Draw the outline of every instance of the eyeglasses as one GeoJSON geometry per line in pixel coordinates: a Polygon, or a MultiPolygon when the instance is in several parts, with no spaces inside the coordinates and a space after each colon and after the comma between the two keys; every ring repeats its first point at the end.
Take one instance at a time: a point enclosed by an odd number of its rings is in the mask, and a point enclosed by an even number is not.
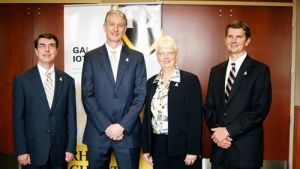
{"type": "MultiPolygon", "coordinates": [[[[39,44],[38,47],[39,48],[43,50],[45,50],[47,47],[47,45],[43,44],[39,44]]],[[[56,47],[56,45],[54,44],[49,44],[48,47],[50,50],[53,49],[57,48],[56,47]]]]}
{"type": "Polygon", "coordinates": [[[117,25],[118,28],[124,28],[126,26],[123,24],[118,24],[112,23],[108,23],[109,27],[113,28],[117,25]]]}
{"type": "Polygon", "coordinates": [[[168,53],[163,52],[159,52],[158,55],[161,56],[165,57],[166,56],[172,56],[176,53],[174,52],[166,52],[168,53]]]}

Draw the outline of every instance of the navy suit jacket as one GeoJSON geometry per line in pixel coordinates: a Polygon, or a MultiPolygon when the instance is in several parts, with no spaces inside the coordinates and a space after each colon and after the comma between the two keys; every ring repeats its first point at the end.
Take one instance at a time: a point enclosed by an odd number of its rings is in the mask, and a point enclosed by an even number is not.
{"type": "Polygon", "coordinates": [[[212,143],[211,155],[210,159],[212,163],[218,165],[224,162],[226,153],[232,165],[239,168],[250,167],[261,167],[263,160],[263,122],[269,112],[271,104],[272,96],[270,77],[270,71],[268,66],[247,56],[243,62],[238,72],[230,93],[227,104],[225,106],[225,79],[228,60],[212,68],[210,74],[206,102],[204,106],[205,113],[204,114],[208,128],[222,127],[226,127],[229,133],[231,138],[233,138],[232,145],[226,150],[219,147],[214,143],[212,143]]]}
{"type": "Polygon", "coordinates": [[[106,136],[105,131],[111,124],[118,123],[125,129],[123,139],[119,141],[115,141],[118,146],[128,148],[135,148],[140,146],[140,141],[141,121],[139,116],[146,96],[146,84],[147,80],[145,63],[143,54],[139,52],[132,50],[125,46],[122,46],[116,82],[114,80],[113,74],[108,53],[105,45],[100,47],[86,53],[84,59],[82,78],[82,102],[87,116],[87,120],[83,140],[83,142],[89,146],[98,147],[110,147],[113,140],[112,140],[106,136]]]}
{"type": "Polygon", "coordinates": [[[53,103],[50,110],[42,82],[37,65],[27,71],[15,77],[13,83],[13,131],[15,152],[16,156],[29,153],[30,154],[31,164],[38,166],[45,165],[48,159],[49,152],[51,154],[51,158],[54,165],[66,165],[65,156],[65,152],[69,152],[75,154],[76,150],[76,134],[77,130],[76,123],[76,111],[75,90],[74,79],[65,73],[55,68],[55,87],[53,103]]]}
{"type": "MultiPolygon", "coordinates": [[[[188,72],[180,70],[180,83],[175,82],[171,81],[170,83],[168,95],[168,151],[167,153],[171,156],[177,156],[189,154],[197,155],[201,155],[202,149],[202,142],[201,138],[202,132],[202,95],[200,83],[197,76],[188,72]]],[[[142,145],[143,153],[152,153],[152,149],[153,141],[152,143],[153,131],[151,121],[152,120],[151,103],[153,97],[156,91],[157,83],[153,83],[153,82],[157,75],[156,75],[148,80],[147,87],[147,96],[145,104],[145,109],[144,116],[142,124],[142,145]]]]}

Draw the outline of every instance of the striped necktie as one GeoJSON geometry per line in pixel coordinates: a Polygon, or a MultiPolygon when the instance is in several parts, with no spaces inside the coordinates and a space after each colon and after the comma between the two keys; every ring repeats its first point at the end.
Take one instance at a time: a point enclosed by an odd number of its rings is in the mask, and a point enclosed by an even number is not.
{"type": "Polygon", "coordinates": [[[53,100],[54,93],[54,89],[53,82],[51,78],[51,72],[47,71],[46,73],[47,79],[45,81],[44,85],[45,91],[49,106],[51,108],[53,100]]]}
{"type": "Polygon", "coordinates": [[[236,76],[235,63],[232,63],[231,65],[232,67],[229,74],[227,81],[227,83],[225,93],[225,104],[227,104],[227,103],[231,89],[234,82],[236,76]]]}

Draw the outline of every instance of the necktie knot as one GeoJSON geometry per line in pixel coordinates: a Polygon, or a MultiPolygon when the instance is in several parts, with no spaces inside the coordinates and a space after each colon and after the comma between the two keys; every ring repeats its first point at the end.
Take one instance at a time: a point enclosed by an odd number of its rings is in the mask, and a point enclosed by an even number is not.
{"type": "Polygon", "coordinates": [[[115,58],[116,51],[114,50],[111,51],[112,56],[114,56],[115,58]]]}
{"type": "Polygon", "coordinates": [[[46,74],[47,79],[45,80],[52,82],[51,73],[52,72],[47,71],[46,74]]]}

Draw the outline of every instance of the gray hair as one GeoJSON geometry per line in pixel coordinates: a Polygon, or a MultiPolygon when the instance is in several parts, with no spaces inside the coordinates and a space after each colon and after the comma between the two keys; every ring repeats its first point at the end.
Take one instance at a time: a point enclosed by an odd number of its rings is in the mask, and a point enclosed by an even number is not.
{"type": "Polygon", "coordinates": [[[126,15],[122,12],[120,10],[116,10],[112,9],[113,10],[108,11],[106,15],[104,24],[105,24],[111,15],[115,14],[119,15],[123,18],[126,28],[127,26],[127,22],[126,15]]]}

